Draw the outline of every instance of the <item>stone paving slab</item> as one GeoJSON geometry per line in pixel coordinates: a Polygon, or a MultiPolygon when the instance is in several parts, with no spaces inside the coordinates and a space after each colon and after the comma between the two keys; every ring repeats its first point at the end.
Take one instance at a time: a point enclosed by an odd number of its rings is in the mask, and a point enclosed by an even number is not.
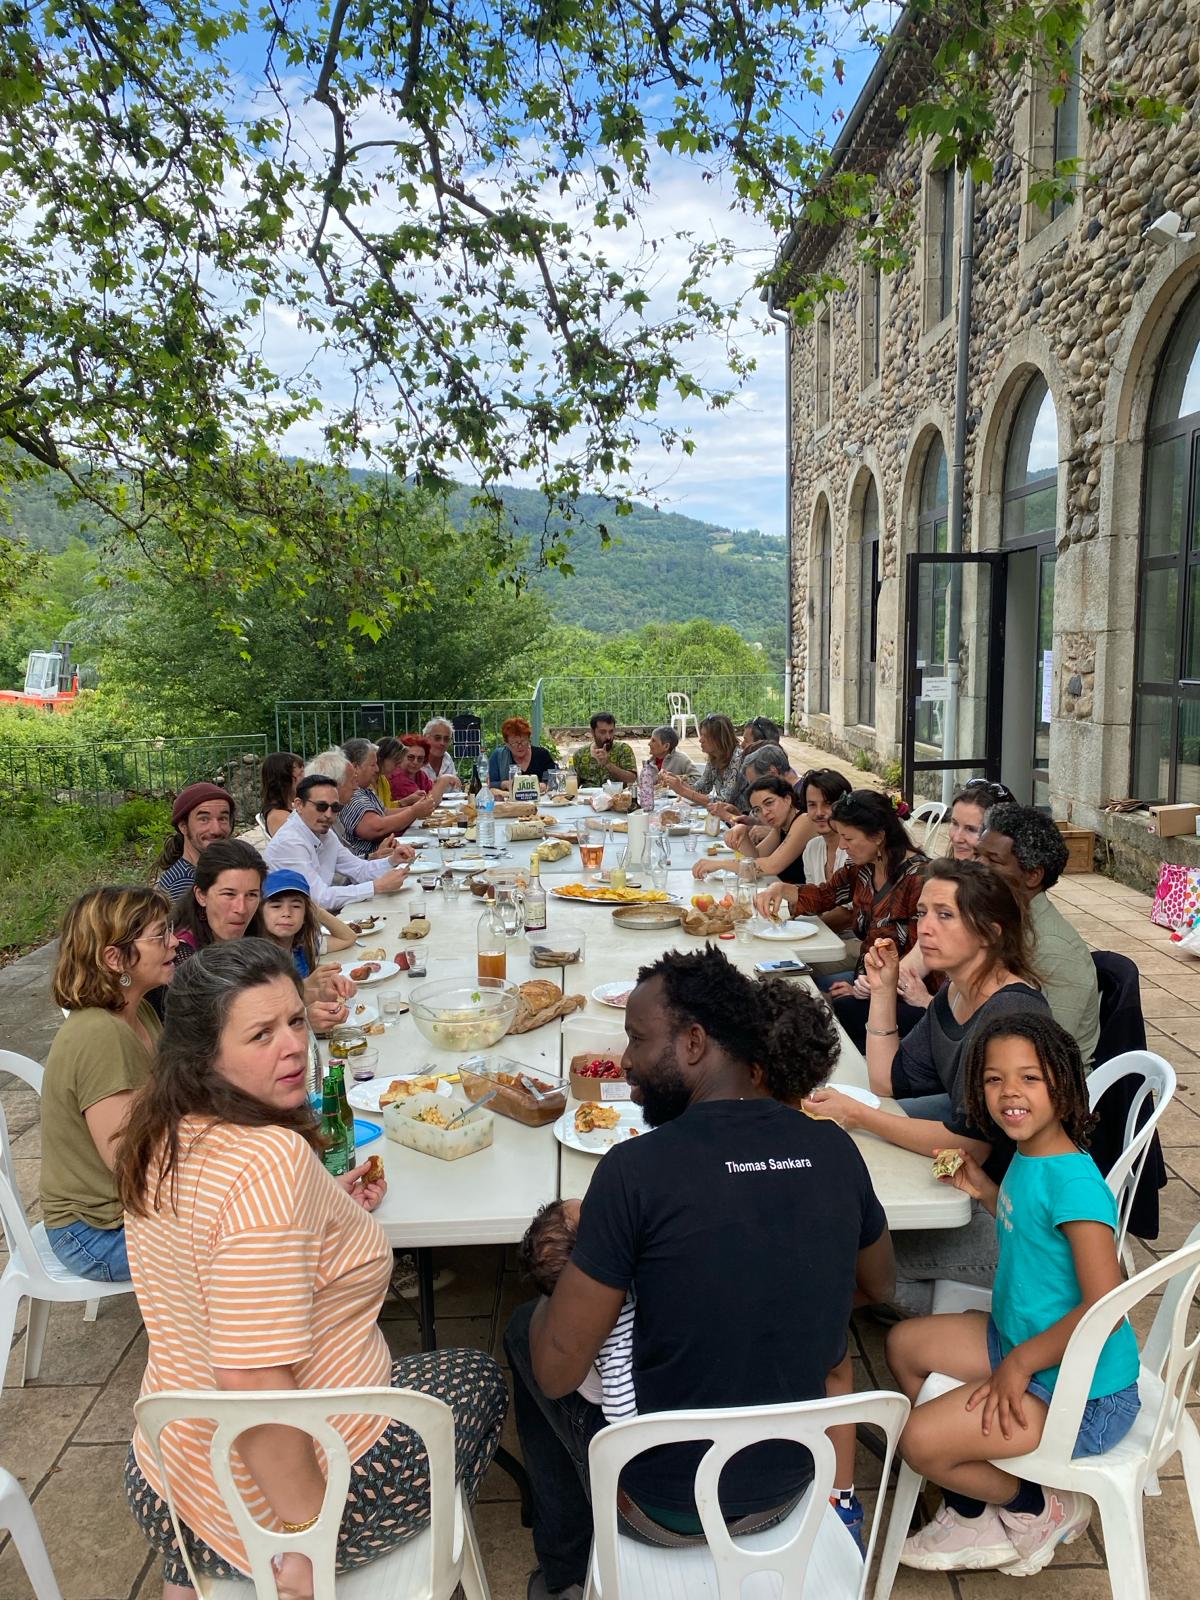
{"type": "MultiPolygon", "coordinates": [[[[157,1568],[125,1507],[120,1475],[146,1346],[134,1298],[130,1296],[102,1302],[97,1323],[84,1324],[82,1306],[53,1307],[41,1377],[24,1390],[16,1388],[22,1355],[23,1316],[0,1403],[0,1458],[30,1492],[66,1600],[158,1600],[162,1588],[157,1568]]],[[[1133,1243],[1138,1267],[1180,1245],[1200,1217],[1200,1058],[1190,1047],[1200,1048],[1200,961],[1181,954],[1146,919],[1150,900],[1094,874],[1064,879],[1053,897],[1093,947],[1120,950],[1139,964],[1151,1046],[1172,1061],[1180,1075],[1180,1095],[1163,1120],[1164,1144],[1171,1179],[1161,1198],[1162,1230],[1152,1244],[1133,1243]]],[[[902,1600],[1095,1600],[1110,1592],[1097,1519],[1087,1535],[1021,1588],[999,1574],[927,1575],[902,1570],[893,1593],[902,1600]]],[[[502,1360],[502,1326],[526,1292],[516,1277],[511,1249],[475,1248],[441,1253],[457,1278],[438,1298],[441,1342],[489,1347],[502,1360]]],[[[1163,1494],[1144,1503],[1152,1590],[1155,1600],[1193,1600],[1200,1591],[1200,1553],[1178,1469],[1163,1478],[1163,1494]]],[[[522,1600],[533,1554],[511,1479],[495,1468],[485,1482],[476,1522],[494,1600],[522,1600]]],[[[60,1017],[49,998],[50,958],[40,951],[0,972],[0,1045],[43,1059],[60,1017]]],[[[0,1100],[18,1137],[19,1178],[31,1197],[35,1194],[38,1142],[35,1098],[22,1086],[0,1074],[0,1100]]],[[[880,1326],[862,1315],[855,1320],[853,1350],[858,1381],[871,1386],[890,1387],[880,1326]]],[[[412,1302],[390,1298],[381,1318],[390,1346],[398,1355],[417,1348],[417,1329],[412,1302]]],[[[30,1600],[31,1593],[10,1544],[0,1543],[0,1600],[30,1600]]],[[[858,1474],[872,1503],[879,1473],[872,1458],[860,1452],[858,1474]]],[[[797,766],[832,763],[824,753],[787,742],[797,766]]],[[[516,1452],[516,1430],[510,1413],[503,1442],[516,1452]]]]}

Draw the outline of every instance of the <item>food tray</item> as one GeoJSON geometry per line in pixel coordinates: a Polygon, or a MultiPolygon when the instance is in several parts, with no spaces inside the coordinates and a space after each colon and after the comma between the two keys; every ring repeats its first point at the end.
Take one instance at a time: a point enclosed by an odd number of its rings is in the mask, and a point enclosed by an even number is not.
{"type": "Polygon", "coordinates": [[[682,908],[677,905],[618,906],[612,913],[613,921],[622,928],[656,930],[679,924],[683,916],[682,908]]]}
{"type": "Polygon", "coordinates": [[[476,1102],[495,1089],[495,1098],[490,1101],[488,1109],[530,1127],[540,1127],[556,1121],[566,1107],[567,1087],[558,1079],[526,1067],[523,1063],[504,1057],[492,1057],[476,1068],[459,1067],[463,1090],[468,1100],[476,1102]],[[501,1081],[505,1078],[515,1078],[522,1074],[549,1092],[538,1102],[526,1088],[501,1081]]]}
{"type": "Polygon", "coordinates": [[[493,1139],[494,1119],[488,1109],[475,1107],[457,1128],[448,1130],[417,1121],[419,1114],[429,1107],[435,1107],[448,1118],[461,1109],[454,1101],[447,1101],[432,1092],[412,1096],[387,1106],[384,1111],[384,1128],[388,1138],[417,1152],[445,1160],[456,1160],[491,1146],[493,1139]]]}

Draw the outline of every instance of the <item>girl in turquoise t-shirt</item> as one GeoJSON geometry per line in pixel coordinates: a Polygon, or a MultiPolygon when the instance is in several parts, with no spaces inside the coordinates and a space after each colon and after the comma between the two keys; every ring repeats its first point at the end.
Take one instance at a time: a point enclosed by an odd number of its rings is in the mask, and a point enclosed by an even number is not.
{"type": "MultiPolygon", "coordinates": [[[[888,1335],[887,1358],[903,1390],[914,1402],[926,1377],[935,1370],[963,1380],[962,1387],[914,1408],[899,1445],[903,1459],[946,1491],[935,1521],[905,1541],[901,1562],[933,1571],[1000,1568],[1012,1576],[1031,1575],[1049,1563],[1058,1544],[1072,1542],[1088,1525],[1092,1504],[1086,1497],[1021,1481],[992,1462],[1030,1452],[1039,1443],[1063,1352],[1084,1311],[1123,1281],[1115,1244],[1117,1203],[1084,1145],[1092,1122],[1080,1052],[1074,1040],[1047,1015],[1030,1012],[998,1017],[973,1037],[963,1064],[966,1111],[973,1127],[997,1126],[1016,1150],[999,1187],[969,1155],[947,1181],[978,1200],[996,1217],[999,1256],[991,1311],[932,1316],[901,1323],[888,1335]]],[[[1094,1374],[1073,1454],[1098,1455],[1119,1443],[1138,1415],[1139,1352],[1132,1329],[1124,1318],[1107,1339],[1094,1374]]]]}

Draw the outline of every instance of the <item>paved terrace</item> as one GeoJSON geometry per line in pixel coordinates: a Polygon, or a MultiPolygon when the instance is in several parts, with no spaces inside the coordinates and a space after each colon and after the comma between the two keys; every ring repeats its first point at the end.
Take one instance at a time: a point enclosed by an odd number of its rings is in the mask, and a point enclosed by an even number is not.
{"type": "MultiPolygon", "coordinates": [[[[52,1309],[40,1378],[26,1388],[7,1387],[0,1401],[0,1462],[18,1476],[32,1500],[65,1600],[137,1600],[162,1594],[159,1570],[126,1508],[120,1480],[145,1358],[145,1340],[133,1295],[103,1301],[97,1323],[84,1325],[81,1306],[52,1309]]],[[[1150,1247],[1133,1245],[1139,1266],[1181,1245],[1200,1215],[1200,967],[1200,963],[1178,953],[1165,932],[1148,923],[1150,898],[1095,874],[1064,878],[1053,896],[1090,946],[1127,953],[1139,966],[1150,1047],[1171,1061],[1179,1075],[1179,1094],[1160,1125],[1171,1179],[1161,1197],[1161,1233],[1150,1247]]],[[[1097,1521],[1087,1535],[1018,1589],[1002,1574],[927,1575],[901,1569],[894,1593],[903,1600],[1094,1600],[1109,1593],[1097,1521]]],[[[502,1360],[501,1336],[508,1314],[526,1295],[514,1272],[511,1251],[487,1247],[441,1252],[440,1259],[457,1272],[456,1282],[438,1296],[440,1342],[489,1348],[502,1360]]],[[[1176,1470],[1162,1481],[1162,1497],[1144,1502],[1151,1585],[1155,1600],[1193,1600],[1200,1591],[1200,1558],[1182,1476],[1176,1470]]],[[[524,1600],[526,1574],[535,1562],[510,1479],[493,1468],[475,1518],[494,1600],[524,1600]]],[[[0,973],[0,1045],[43,1060],[59,1020],[47,987],[53,952],[47,947],[0,973]]],[[[0,1095],[13,1137],[17,1178],[31,1218],[36,1220],[40,1137],[35,1094],[0,1074],[0,1095]]],[[[853,1334],[859,1388],[891,1387],[878,1325],[859,1316],[853,1334]]],[[[417,1324],[411,1302],[389,1298],[381,1322],[396,1356],[418,1350],[417,1324]]],[[[0,1542],[0,1598],[30,1600],[31,1590],[9,1542],[0,1542]]],[[[797,767],[831,763],[827,754],[788,740],[797,767]]],[[[24,1313],[6,1381],[15,1385],[21,1368],[24,1313]]],[[[860,1484],[878,1483],[872,1460],[860,1461],[860,1484]]],[[[504,1443],[518,1450],[511,1415],[504,1443]]],[[[855,782],[874,780],[847,769],[855,782]]]]}

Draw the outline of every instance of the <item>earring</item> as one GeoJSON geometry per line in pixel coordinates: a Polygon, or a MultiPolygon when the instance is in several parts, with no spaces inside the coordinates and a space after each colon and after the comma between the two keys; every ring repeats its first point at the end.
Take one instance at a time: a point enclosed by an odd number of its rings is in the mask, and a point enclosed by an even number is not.
{"type": "Polygon", "coordinates": [[[127,988],[131,986],[132,982],[131,976],[127,973],[122,973],[119,978],[119,983],[122,988],[127,988]]]}

